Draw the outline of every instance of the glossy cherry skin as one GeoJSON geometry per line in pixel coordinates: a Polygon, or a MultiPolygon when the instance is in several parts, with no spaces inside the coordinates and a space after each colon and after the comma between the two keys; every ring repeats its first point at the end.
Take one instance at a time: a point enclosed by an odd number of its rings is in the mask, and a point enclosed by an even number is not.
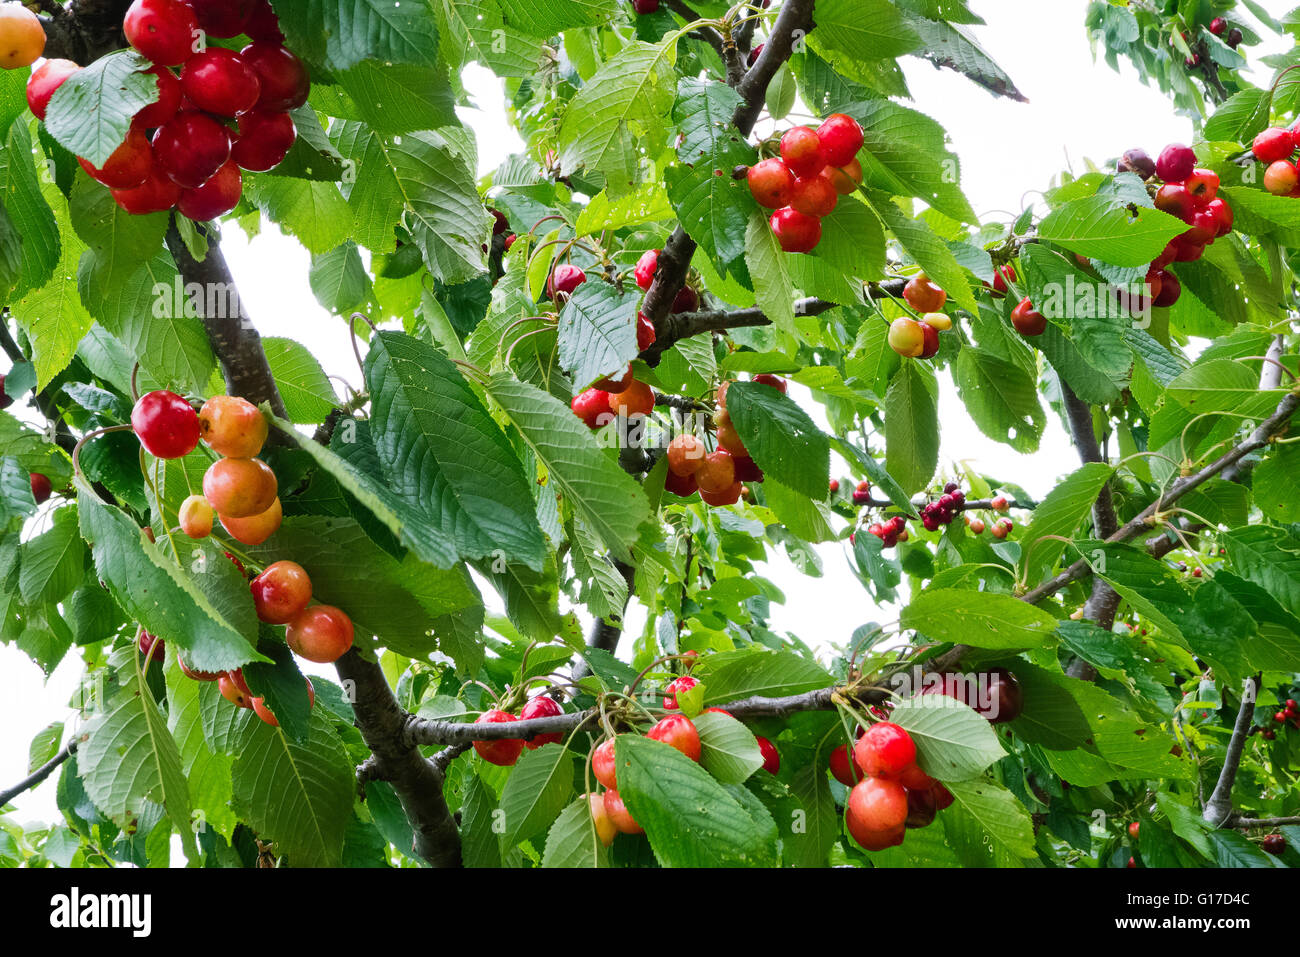
{"type": "Polygon", "coordinates": [[[654,393],[650,386],[641,382],[633,381],[621,392],[608,394],[609,411],[615,415],[621,415],[628,418],[648,415],[654,409],[654,393]]]}
{"type": "Polygon", "coordinates": [[[45,120],[49,102],[56,90],[71,76],[80,70],[80,66],[73,61],[55,58],[47,60],[34,70],[26,85],[26,99],[32,113],[39,119],[45,120]]]}
{"type": "Polygon", "coordinates": [[[881,722],[870,727],[862,737],[857,740],[854,751],[858,766],[870,777],[896,778],[916,763],[917,752],[915,744],[909,733],[899,725],[889,722],[881,722]]]}
{"type": "Polygon", "coordinates": [[[0,10],[0,69],[17,69],[31,65],[41,56],[45,48],[46,36],[41,22],[33,12],[15,3],[6,3],[0,10]]]}
{"type": "Polygon", "coordinates": [[[213,463],[206,472],[203,481],[203,494],[219,515],[235,518],[249,518],[263,513],[270,508],[277,495],[278,483],[272,470],[261,459],[249,458],[243,459],[223,458],[213,463]]]}
{"type": "Polygon", "coordinates": [[[354,636],[353,625],[349,617],[338,608],[324,605],[316,605],[304,609],[288,625],[286,632],[286,641],[295,654],[309,661],[326,664],[334,662],[352,647],[354,636]]]}
{"type": "Polygon", "coordinates": [[[759,205],[769,209],[776,209],[789,205],[793,193],[795,178],[787,165],[781,159],[772,158],[761,161],[748,169],[747,180],[752,196],[759,205]]]}
{"type": "Polygon", "coordinates": [[[1263,178],[1263,184],[1266,191],[1274,195],[1289,196],[1300,181],[1300,169],[1291,160],[1283,159],[1271,163],[1265,171],[1263,178]]]}
{"type": "MultiPolygon", "coordinates": [[[[546,695],[541,695],[529,700],[524,706],[520,714],[521,720],[559,716],[563,714],[563,710],[554,699],[546,695]]],[[[560,743],[565,735],[558,733],[538,734],[526,742],[526,747],[532,751],[550,743],[560,743]]]]}
{"type": "Polygon", "coordinates": [[[618,832],[612,820],[606,811],[603,797],[596,793],[589,793],[585,795],[588,804],[597,835],[603,846],[608,847],[612,844],[618,832]]]}
{"type": "Polygon", "coordinates": [[[806,126],[793,128],[785,133],[780,142],[781,157],[787,167],[795,177],[817,176],[827,164],[822,149],[821,141],[816,131],[806,126]]]}
{"type": "Polygon", "coordinates": [[[198,416],[186,400],[174,393],[161,390],[142,395],[133,409],[131,423],[144,448],[158,459],[180,458],[194,450],[199,440],[199,427],[198,416]]]}
{"type": "Polygon", "coordinates": [[[923,336],[923,348],[919,359],[932,359],[938,352],[940,348],[939,329],[935,326],[924,322],[920,324],[923,336]]]}
{"type": "Polygon", "coordinates": [[[144,183],[131,189],[114,189],[110,191],[116,204],[131,215],[144,215],[168,211],[174,208],[181,196],[182,188],[155,166],[144,183]]]}
{"type": "Polygon", "coordinates": [[[737,480],[728,488],[715,492],[710,492],[700,489],[700,497],[704,503],[714,507],[722,507],[737,504],[744,490],[741,482],[737,480]]]}
{"type": "Polygon", "coordinates": [[[688,476],[679,476],[670,470],[665,477],[665,490],[681,498],[687,498],[694,495],[698,492],[698,485],[693,474],[688,476]]]}
{"type": "Polygon", "coordinates": [[[239,686],[229,673],[220,676],[217,680],[220,693],[229,701],[238,707],[248,709],[252,709],[252,695],[247,691],[239,686]]]}
{"type": "Polygon", "coordinates": [[[699,684],[698,679],[690,676],[680,676],[666,686],[663,705],[666,710],[677,710],[679,706],[676,697],[677,692],[686,692],[699,684]]]}
{"type": "Polygon", "coordinates": [[[1021,335],[1029,337],[1041,335],[1047,328],[1047,319],[1033,307],[1031,300],[1026,296],[1011,312],[1011,321],[1021,335]]]}
{"type": "Polygon", "coordinates": [[[925,332],[922,323],[906,317],[900,317],[892,321],[889,329],[887,340],[891,348],[900,355],[906,357],[917,358],[921,356],[925,348],[925,332]]]}
{"type": "Polygon", "coordinates": [[[768,221],[783,251],[790,253],[809,253],[821,242],[822,226],[819,218],[799,211],[791,207],[784,207],[773,213],[768,221]]]}
{"type": "Polygon", "coordinates": [[[152,144],[157,165],[173,180],[186,189],[197,189],[214,176],[230,160],[231,140],[228,130],[218,122],[205,114],[191,110],[183,110],[155,132],[152,144]]]}
{"type": "Polygon", "coordinates": [[[232,458],[252,458],[262,450],[268,435],[268,426],[265,418],[257,407],[243,398],[225,395],[219,395],[208,399],[199,411],[199,420],[202,440],[221,456],[232,458]]]}
{"type": "Polygon", "coordinates": [[[1150,179],[1156,173],[1156,164],[1143,149],[1130,149],[1124,153],[1117,167],[1119,172],[1134,172],[1144,180],[1150,179]]]}
{"type": "Polygon", "coordinates": [[[1176,275],[1171,272],[1162,269],[1157,271],[1160,282],[1159,290],[1152,299],[1152,305],[1158,307],[1169,307],[1175,304],[1181,295],[1181,284],[1176,275]]]}
{"type": "Polygon", "coordinates": [[[1006,294],[1009,289],[1009,283],[1013,283],[1017,281],[1017,277],[1015,269],[1012,264],[1008,263],[998,268],[995,272],[992,284],[992,288],[995,294],[1002,295],[1006,294]]]}
{"type": "Polygon", "coordinates": [[[227,39],[236,37],[244,33],[256,6],[255,0],[186,0],[193,10],[200,27],[212,37],[227,39]]]}
{"type": "Polygon", "coordinates": [[[236,162],[230,160],[210,179],[200,187],[184,190],[177,204],[178,211],[190,219],[199,222],[215,219],[230,212],[237,206],[242,195],[242,174],[236,162]]]}
{"type": "Polygon", "coordinates": [[[219,519],[226,532],[237,541],[247,545],[255,546],[263,543],[280,528],[283,516],[282,505],[278,496],[269,508],[264,512],[254,516],[243,518],[232,518],[228,516],[218,515],[219,519]]]}
{"type": "Polygon", "coordinates": [[[657,269],[659,250],[651,249],[642,254],[635,267],[634,274],[637,286],[643,290],[648,290],[653,282],[654,276],[657,269]]]}
{"type": "Polygon", "coordinates": [[[763,373],[754,376],[753,382],[775,388],[783,394],[788,394],[788,380],[772,374],[763,373]]]}
{"type": "Polygon", "coordinates": [[[215,519],[215,511],[202,495],[191,495],[183,501],[178,511],[178,523],[183,533],[191,539],[198,540],[208,537],[211,533],[215,519]]]}
{"type": "Polygon", "coordinates": [[[699,293],[692,287],[688,285],[678,291],[670,308],[671,313],[695,312],[700,304],[699,293]]]}
{"type": "Polygon", "coordinates": [[[593,388],[610,393],[625,391],[634,381],[633,369],[630,362],[622,373],[616,376],[606,376],[594,383],[593,388]]]}
{"type": "Polygon", "coordinates": [[[657,332],[651,320],[642,313],[638,311],[637,340],[638,351],[644,351],[650,347],[656,340],[657,336],[657,332]]]}
{"type": "Polygon", "coordinates": [[[1230,205],[1223,198],[1215,198],[1206,204],[1204,211],[1213,217],[1217,227],[1215,234],[1216,238],[1224,236],[1231,232],[1234,224],[1234,214],[1230,205]]]}
{"type": "Polygon", "coordinates": [[[1156,173],[1166,184],[1173,183],[1179,183],[1187,179],[1195,170],[1196,156],[1192,149],[1182,144],[1169,144],[1160,154],[1156,162],[1156,173]]]}
{"type": "Polygon", "coordinates": [[[181,74],[181,82],[185,95],[195,107],[208,113],[233,118],[251,110],[258,104],[262,92],[257,71],[236,52],[220,47],[210,47],[205,51],[194,56],[186,63],[181,74]]]}
{"type": "Polygon", "coordinates": [[[196,670],[189,667],[186,663],[180,652],[177,652],[177,662],[180,669],[187,677],[193,680],[204,682],[214,682],[223,676],[221,672],[205,672],[196,670]]]}
{"type": "Polygon", "coordinates": [[[557,302],[564,302],[578,286],[587,281],[587,277],[584,271],[578,267],[563,262],[555,267],[547,283],[548,292],[553,300],[557,302]]]}
{"type": "Polygon", "coordinates": [[[823,217],[832,212],[837,205],[839,194],[830,180],[820,174],[810,177],[802,177],[795,180],[789,205],[800,212],[810,216],[823,217]]]}
{"type": "Polygon", "coordinates": [[[123,31],[129,43],[148,59],[157,64],[176,67],[194,56],[195,32],[199,26],[193,10],[179,0],[136,0],[127,11],[123,23],[123,31]]]}
{"type": "Polygon", "coordinates": [[[918,764],[912,764],[906,768],[897,776],[897,780],[909,790],[927,790],[933,788],[937,782],[922,770],[918,764]]]}
{"type": "Polygon", "coordinates": [[[929,789],[914,790],[909,788],[906,792],[908,807],[908,813],[904,826],[909,829],[926,827],[933,822],[937,812],[937,802],[935,794],[929,789]]]}
{"type": "Polygon", "coordinates": [[[844,167],[855,159],[864,142],[864,132],[856,120],[844,114],[833,114],[822,123],[816,131],[820,143],[822,159],[826,165],[837,168],[844,167]]]}
{"type": "Polygon", "coordinates": [[[167,66],[155,65],[145,72],[154,76],[159,95],[158,101],[139,110],[133,119],[134,124],[146,129],[154,129],[161,126],[174,117],[179,110],[183,99],[183,90],[179,79],[167,66]]]}
{"type": "Polygon", "coordinates": [[[610,393],[596,388],[590,388],[574,397],[571,403],[571,408],[574,413],[587,424],[589,428],[595,429],[612,420],[613,415],[610,411],[610,393]]]}
{"type": "Polygon", "coordinates": [[[704,457],[708,454],[703,441],[693,434],[685,433],[672,438],[667,450],[668,466],[671,473],[680,477],[693,476],[703,464],[704,457]]]}
{"type": "Polygon", "coordinates": [[[1296,147],[1295,135],[1289,128],[1273,127],[1262,131],[1253,139],[1252,150],[1256,159],[1263,163],[1268,164],[1281,160],[1290,158],[1296,147]]]}
{"type": "Polygon", "coordinates": [[[597,781],[606,788],[611,790],[617,788],[615,753],[615,738],[608,738],[599,745],[592,753],[592,772],[597,781]]]}
{"type": "Polygon", "coordinates": [[[634,819],[626,807],[617,790],[609,789],[604,792],[603,801],[606,812],[618,832],[628,834],[637,834],[644,833],[643,829],[634,819]]]}
{"type": "Polygon", "coordinates": [[[1185,180],[1184,185],[1198,205],[1204,205],[1216,197],[1220,184],[1220,177],[1213,170],[1198,168],[1185,180]]]}
{"type": "Polygon", "coordinates": [[[910,279],[904,288],[903,296],[906,302],[918,312],[925,314],[942,310],[947,300],[947,292],[935,284],[923,273],[918,273],[910,279]]]}
{"type": "Polygon", "coordinates": [[[306,570],[300,565],[291,561],[283,560],[271,564],[249,584],[256,613],[260,621],[275,625],[287,624],[309,605],[312,595],[312,582],[306,570]]]}
{"type": "Polygon", "coordinates": [[[34,499],[37,505],[41,505],[49,499],[52,493],[52,485],[50,480],[45,474],[32,472],[29,477],[30,488],[34,499]]]}
{"type": "Polygon", "coordinates": [[[851,787],[863,779],[865,775],[860,768],[847,745],[840,745],[831,752],[829,759],[829,769],[836,780],[847,787],[851,787]]]}
{"type": "Polygon", "coordinates": [[[780,772],[780,753],[772,742],[763,736],[755,736],[763,759],[762,769],[774,775],[780,772]]]}
{"type": "Polygon", "coordinates": [[[84,158],[79,158],[80,166],[95,180],[112,189],[128,189],[140,186],[149,178],[154,162],[149,140],[141,127],[132,126],[124,141],[101,167],[96,167],[84,158]]]}
{"type": "Polygon", "coordinates": [[[165,642],[146,632],[141,632],[137,642],[140,653],[145,660],[160,661],[164,660],[165,654],[165,642]]]}
{"type": "Polygon", "coordinates": [[[736,480],[735,476],[734,457],[723,448],[706,455],[700,467],[693,475],[702,493],[718,494],[730,488],[736,480]]]}
{"type": "Polygon", "coordinates": [[[1266,835],[1263,840],[1261,846],[1264,851],[1275,856],[1280,856],[1285,852],[1287,844],[1285,836],[1279,833],[1266,835]]]}
{"type": "Polygon", "coordinates": [[[826,166],[821,175],[829,180],[839,195],[848,195],[854,193],[863,181],[863,172],[859,161],[855,159],[841,167],[826,166]]]}
{"type": "MultiPolygon", "coordinates": [[[[274,714],[265,703],[264,698],[260,697],[251,697],[250,702],[253,711],[267,724],[273,727],[279,727],[279,723],[274,714]]],[[[309,679],[305,679],[309,702],[309,711],[314,708],[315,700],[314,687],[309,679]]]]}
{"type": "Polygon", "coordinates": [[[1153,202],[1157,209],[1183,219],[1190,215],[1195,209],[1194,198],[1182,184],[1166,183],[1157,190],[1153,202]]]}
{"type": "MultiPolygon", "coordinates": [[[[515,764],[524,749],[525,743],[522,739],[510,738],[485,741],[473,741],[473,747],[482,759],[494,765],[507,767],[515,764]]],[[[492,709],[485,712],[476,720],[475,724],[496,723],[510,723],[518,721],[517,716],[498,709],[492,709]]]]}
{"type": "Polygon", "coordinates": [[[297,131],[292,117],[285,113],[273,113],[263,112],[259,109],[245,114],[239,118],[239,140],[232,146],[231,157],[238,166],[245,170],[263,172],[273,169],[283,161],[296,141],[297,131]]]}
{"type": "Polygon", "coordinates": [[[683,715],[670,715],[660,720],[646,732],[646,737],[670,745],[692,760],[698,762],[701,755],[701,744],[699,734],[693,722],[683,715]]]}
{"type": "Polygon", "coordinates": [[[846,805],[846,821],[850,833],[858,843],[870,849],[873,843],[878,843],[882,834],[892,835],[904,826],[908,813],[908,803],[906,790],[900,783],[882,779],[868,778],[855,785],[850,791],[846,805]]]}
{"type": "Polygon", "coordinates": [[[285,38],[279,27],[279,21],[268,0],[255,0],[254,10],[244,28],[244,32],[255,41],[278,42],[283,42],[285,38]]]}
{"type": "Polygon", "coordinates": [[[279,43],[253,43],[243,49],[240,55],[259,77],[261,93],[256,105],[257,109],[270,112],[286,112],[302,106],[307,102],[310,90],[309,74],[303,62],[292,52],[279,43]]]}

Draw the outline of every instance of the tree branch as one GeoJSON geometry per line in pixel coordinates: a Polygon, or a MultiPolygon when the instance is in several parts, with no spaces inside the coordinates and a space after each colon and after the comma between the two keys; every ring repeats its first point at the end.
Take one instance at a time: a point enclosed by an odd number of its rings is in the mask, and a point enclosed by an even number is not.
{"type": "Polygon", "coordinates": [[[19,795],[37,786],[46,780],[53,772],[75,754],[78,746],[78,739],[74,738],[51,759],[18,784],[0,793],[0,808],[2,808],[19,795]]]}
{"type": "Polygon", "coordinates": [[[1213,792],[1205,804],[1202,819],[1216,827],[1227,826],[1233,812],[1232,792],[1246,742],[1249,738],[1261,676],[1257,675],[1248,679],[1242,694],[1242,699],[1231,738],[1228,745],[1224,764],[1213,792]]]}
{"type": "Polygon", "coordinates": [[[105,55],[127,45],[122,32],[123,20],[132,0],[72,0],[65,6],[40,18],[46,33],[45,57],[68,59],[84,66],[105,55]]]}

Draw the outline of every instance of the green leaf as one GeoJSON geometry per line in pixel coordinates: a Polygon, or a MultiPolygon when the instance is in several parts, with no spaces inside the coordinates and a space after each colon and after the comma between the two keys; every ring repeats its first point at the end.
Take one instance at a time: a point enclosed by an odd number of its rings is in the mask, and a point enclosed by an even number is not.
{"type": "Polygon", "coordinates": [[[918,363],[905,361],[891,380],[884,402],[886,450],[886,468],[907,494],[926,488],[936,471],[939,451],[939,430],[936,387],[932,374],[922,370],[918,363]]]}
{"type": "Polygon", "coordinates": [[[1034,582],[1040,581],[1065,549],[1065,543],[1055,540],[1052,536],[1071,538],[1080,525],[1089,514],[1102,489],[1114,473],[1109,464],[1089,463],[1078,469],[1057,485],[1035,509],[1031,523],[1021,536],[1021,576],[1025,581],[1034,582]]]}
{"type": "Polygon", "coordinates": [[[1245,235],[1263,238],[1274,238],[1280,243],[1290,246],[1300,244],[1300,212],[1288,201],[1289,197],[1275,196],[1256,188],[1241,186],[1226,186],[1221,189],[1221,193],[1231,206],[1234,213],[1234,227],[1245,235]]]}
{"type": "Polygon", "coordinates": [[[1243,577],[1257,584],[1293,615],[1300,615],[1300,538],[1281,529],[1257,525],[1236,529],[1222,536],[1233,568],[1243,577]]]}
{"type": "Polygon", "coordinates": [[[639,296],[628,291],[622,293],[610,283],[587,281],[578,287],[560,311],[558,328],[559,362],[569,372],[577,386],[584,387],[605,376],[622,372],[638,352],[637,331],[639,296]]]}
{"type": "Polygon", "coordinates": [[[49,530],[23,543],[20,550],[20,567],[19,586],[24,602],[31,605],[62,600],[79,584],[83,576],[85,549],[78,529],[75,510],[62,509],[55,513],[55,521],[49,530]]]}
{"type": "Polygon", "coordinates": [[[971,818],[987,835],[994,849],[1016,858],[1029,858],[1035,854],[1034,831],[1029,813],[1015,798],[1011,792],[1001,786],[985,781],[951,784],[949,788],[955,798],[954,805],[971,818]]]}
{"type": "Polygon", "coordinates": [[[85,248],[68,225],[65,207],[59,206],[56,211],[61,250],[52,278],[41,287],[26,293],[12,310],[30,339],[34,353],[32,357],[38,375],[38,389],[44,389],[70,362],[81,340],[93,325],[93,319],[82,304],[77,287],[78,263],[85,248]]]}
{"type": "Polygon", "coordinates": [[[728,715],[715,712],[697,714],[693,720],[699,734],[701,743],[701,765],[719,781],[725,784],[741,784],[763,765],[763,758],[754,735],[745,725],[728,715]]]}
{"type": "Polygon", "coordinates": [[[251,196],[265,215],[295,237],[313,254],[321,254],[332,250],[347,240],[352,233],[354,212],[345,201],[337,184],[284,177],[263,176],[249,182],[251,196]]]}
{"type": "Polygon", "coordinates": [[[904,629],[915,629],[930,640],[965,644],[980,648],[1007,649],[1041,647],[1055,629],[1057,620],[1045,611],[1005,594],[949,589],[930,588],[915,596],[901,616],[900,623],[904,629]]]}
{"type": "Polygon", "coordinates": [[[917,696],[899,703],[891,713],[890,720],[906,729],[917,745],[919,765],[926,773],[944,782],[968,781],[978,777],[990,766],[1000,760],[1006,753],[988,721],[969,707],[942,693],[917,696]]]}
{"type": "Polygon", "coordinates": [[[743,806],[700,766],[668,744],[633,735],[619,735],[615,740],[620,795],[634,819],[643,828],[658,861],[666,867],[728,867],[751,866],[769,859],[772,851],[764,845],[757,824],[743,806]]]}
{"type": "Polygon", "coordinates": [[[48,104],[45,126],[52,137],[62,146],[100,168],[124,141],[134,114],[159,99],[157,78],[138,71],[147,70],[152,64],[134,50],[120,50],[97,59],[73,74],[58,87],[48,104]]]}
{"type": "MultiPolygon", "coordinates": [[[[347,94],[341,107],[332,106],[330,111],[347,120],[360,120],[375,133],[384,136],[399,136],[409,132],[438,130],[460,125],[454,111],[455,99],[446,67],[435,63],[399,64],[365,61],[337,75],[340,89],[347,94]]],[[[318,88],[313,100],[323,99],[318,88]]]]}
{"type": "Polygon", "coordinates": [[[825,867],[828,854],[841,832],[840,816],[835,805],[826,773],[820,765],[810,763],[796,770],[790,784],[792,803],[799,815],[790,815],[788,826],[783,815],[776,818],[782,828],[783,862],[794,867],[825,867]]]}
{"type": "Polygon", "coordinates": [[[566,176],[582,168],[607,175],[610,185],[625,189],[631,187],[637,179],[635,141],[636,133],[654,131],[670,113],[676,90],[676,37],[671,37],[659,44],[632,41],[604,64],[570,101],[561,122],[558,139],[561,167],[566,176]]]}
{"type": "Polygon", "coordinates": [[[883,274],[885,261],[885,238],[879,217],[868,205],[858,200],[855,196],[841,197],[834,212],[822,220],[822,237],[812,255],[848,276],[870,280],[883,274]]]}
{"type": "Polygon", "coordinates": [[[1160,253],[1171,239],[1185,231],[1187,227],[1181,220],[1157,210],[1139,207],[1133,213],[1107,196],[1098,195],[1074,200],[1052,211],[1038,226],[1039,238],[1054,242],[1073,252],[1120,266],[1136,267],[1148,264],[1160,253]]]}
{"type": "Polygon", "coordinates": [[[615,17],[620,7],[615,0],[498,0],[496,5],[500,8],[502,20],[508,25],[535,36],[546,37],[574,28],[599,25],[615,17]]]}
{"type": "Polygon", "coordinates": [[[399,333],[381,332],[374,336],[366,360],[366,378],[372,401],[371,432],[390,487],[397,496],[420,512],[435,527],[451,535],[462,558],[486,558],[499,551],[536,569],[542,568],[546,547],[536,516],[533,497],[514,450],[451,361],[427,343],[399,333]]]}
{"type": "Polygon", "coordinates": [[[621,560],[631,561],[631,547],[637,540],[639,527],[652,516],[643,491],[596,442],[588,428],[554,397],[505,373],[492,377],[486,391],[503,409],[546,471],[548,479],[594,534],[621,560]]]}
{"type": "Polygon", "coordinates": [[[60,259],[61,242],[60,229],[38,179],[31,137],[26,122],[9,124],[4,150],[0,150],[0,187],[3,191],[4,207],[17,237],[7,236],[4,244],[6,273],[12,269],[13,243],[20,239],[21,257],[16,287],[11,281],[6,284],[17,296],[45,285],[60,259]]]}
{"type": "Polygon", "coordinates": [[[1207,141],[1232,142],[1236,143],[1251,142],[1257,134],[1268,126],[1272,97],[1269,91],[1248,87],[1234,94],[1221,104],[1205,123],[1202,134],[1207,141]]]}
{"type": "Polygon", "coordinates": [[[301,743],[293,742],[280,730],[257,720],[248,723],[232,770],[233,802],[237,812],[264,840],[273,841],[294,867],[328,867],[340,864],[345,832],[352,815],[356,786],[353,764],[337,732],[319,707],[312,712],[309,739],[301,743]]]}
{"type": "Polygon", "coordinates": [[[819,54],[834,64],[838,53],[855,60],[870,60],[895,57],[914,51],[921,43],[920,37],[908,24],[905,16],[888,0],[821,0],[815,11],[815,27],[808,37],[810,46],[819,54]]]}
{"type": "MultiPolygon", "coordinates": [[[[229,838],[233,833],[238,820],[230,807],[232,759],[225,753],[208,745],[203,719],[203,689],[211,683],[197,682],[183,675],[173,657],[165,663],[168,727],[178,747],[194,810],[195,820],[229,838]]],[[[227,711],[238,710],[226,707],[227,711]]]]}
{"type": "Polygon", "coordinates": [[[1039,401],[1035,375],[976,347],[965,347],[958,355],[953,371],[958,390],[972,419],[984,434],[1022,453],[1037,451],[1042,433],[1046,425],[1046,416],[1039,401]]]}
{"type": "Polygon", "coordinates": [[[349,241],[331,250],[313,257],[309,275],[309,281],[313,294],[322,307],[336,314],[348,313],[360,307],[372,291],[371,281],[363,263],[357,245],[349,241]]]}
{"type": "MultiPolygon", "coordinates": [[[[937,122],[921,113],[886,100],[876,100],[848,109],[864,129],[864,152],[861,156],[865,186],[897,195],[918,197],[940,212],[961,222],[976,222],[976,217],[959,186],[960,159],[946,147],[946,132],[937,122]]],[[[815,14],[820,23],[822,13],[819,7],[815,14]]]]}
{"type": "Polygon", "coordinates": [[[417,63],[436,62],[438,55],[437,23],[426,0],[395,4],[386,0],[361,0],[340,4],[325,0],[303,0],[299,3],[278,3],[276,11],[291,48],[314,59],[325,61],[333,70],[343,70],[361,61],[371,59],[395,63],[417,63]]]}
{"type": "Polygon", "coordinates": [[[705,657],[697,664],[693,673],[706,686],[705,705],[720,705],[752,696],[774,697],[801,693],[831,686],[833,680],[830,674],[814,661],[791,652],[761,650],[757,647],[751,650],[715,653],[705,657]]]}
{"type": "Polygon", "coordinates": [[[774,479],[798,493],[819,501],[826,500],[830,464],[828,439],[807,414],[791,399],[780,391],[765,385],[751,382],[734,382],[727,391],[727,409],[739,437],[755,462],[774,479]]]}
{"type": "Polygon", "coordinates": [[[754,210],[750,214],[745,233],[746,263],[753,285],[757,304],[778,330],[789,335],[795,335],[794,290],[787,254],[783,252],[762,211],[754,210]]]}
{"type": "Polygon", "coordinates": [[[320,424],[339,403],[331,382],[316,358],[305,346],[291,339],[263,336],[262,343],[274,378],[291,420],[298,424],[320,424]]]}
{"type": "Polygon", "coordinates": [[[969,283],[967,271],[958,261],[950,248],[924,221],[910,218],[890,198],[874,192],[871,196],[872,206],[905,250],[920,266],[932,281],[944,289],[957,304],[971,312],[978,311],[978,305],[969,283]]]}
{"type": "Polygon", "coordinates": [[[601,842],[595,828],[588,797],[582,795],[564,808],[548,832],[542,862],[543,868],[592,868],[608,866],[608,852],[601,842]]]}
{"type": "Polygon", "coordinates": [[[526,750],[507,778],[498,807],[502,815],[504,827],[500,835],[503,854],[516,844],[534,837],[548,828],[570,800],[573,793],[573,754],[560,744],[551,743],[534,750],[526,750]]]}

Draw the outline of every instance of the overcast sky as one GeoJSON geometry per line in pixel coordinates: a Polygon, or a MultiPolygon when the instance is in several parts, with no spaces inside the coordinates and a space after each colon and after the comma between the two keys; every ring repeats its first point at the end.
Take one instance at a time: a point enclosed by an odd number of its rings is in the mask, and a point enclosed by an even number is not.
{"type": "MultiPolygon", "coordinates": [[[[1027,193],[1044,189],[1062,169],[1083,170],[1087,158],[1099,163],[1137,145],[1154,154],[1170,141],[1190,142],[1192,123],[1176,115],[1160,92],[1142,85],[1131,67],[1116,75],[1104,62],[1093,63],[1083,24],[1087,0],[1014,3],[974,0],[969,5],[989,22],[972,30],[984,48],[1007,70],[1030,102],[1023,104],[992,97],[963,78],[911,58],[903,60],[916,107],[946,126],[962,164],[962,186],[976,212],[1000,220],[1021,209],[1027,193]]],[[[308,344],[329,372],[356,384],[359,378],[345,324],[318,307],[307,283],[309,254],[268,224],[266,232],[250,243],[234,225],[225,230],[224,248],[248,310],[263,335],[291,337],[308,344]]],[[[786,593],[789,604],[773,607],[773,628],[795,631],[813,645],[844,644],[858,625],[877,617],[877,611],[850,571],[840,546],[823,546],[824,578],[808,579],[781,558],[764,570],[786,593]]],[[[0,650],[0,787],[25,776],[29,741],[42,728],[71,714],[65,706],[80,673],[79,660],[71,653],[47,685],[31,660],[10,646],[0,650]]],[[[967,417],[951,384],[946,382],[940,400],[943,442],[941,466],[966,459],[975,468],[1015,476],[1032,495],[1042,496],[1079,462],[1058,422],[1051,417],[1039,453],[1025,457],[983,437],[967,417]]],[[[521,144],[507,123],[500,86],[490,74],[474,68],[466,78],[479,109],[460,111],[479,139],[480,173],[489,171],[521,144]]],[[[18,799],[18,820],[49,820],[56,817],[54,776],[48,783],[18,799]]],[[[633,602],[627,630],[635,634],[644,621],[645,610],[633,602]]],[[[1264,0],[1263,6],[1279,16],[1294,5],[1286,0],[1264,0]]]]}

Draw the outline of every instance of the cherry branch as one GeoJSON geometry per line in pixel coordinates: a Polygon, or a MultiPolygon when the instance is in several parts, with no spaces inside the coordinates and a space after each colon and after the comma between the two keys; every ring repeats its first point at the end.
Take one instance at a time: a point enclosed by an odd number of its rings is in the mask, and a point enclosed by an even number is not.
{"type": "Polygon", "coordinates": [[[1215,787],[1210,797],[1205,803],[1202,819],[1216,827],[1224,826],[1233,816],[1232,791],[1253,720],[1256,700],[1262,677],[1257,675],[1248,679],[1242,694],[1242,699],[1225,756],[1225,760],[1215,787]]]}
{"type": "Polygon", "coordinates": [[[132,0],[72,0],[66,5],[46,3],[49,13],[39,17],[46,34],[45,57],[68,59],[84,66],[105,55],[127,46],[122,31],[123,20],[132,0]]]}
{"type": "Polygon", "coordinates": [[[1300,816],[1260,818],[1251,818],[1234,815],[1226,823],[1227,827],[1242,828],[1260,827],[1273,828],[1278,827],[1300,825],[1300,816]]]}
{"type": "Polygon", "coordinates": [[[0,793],[0,808],[2,808],[19,795],[37,786],[46,780],[50,775],[76,753],[78,745],[78,739],[73,739],[57,753],[54,757],[16,785],[0,793]]]}

